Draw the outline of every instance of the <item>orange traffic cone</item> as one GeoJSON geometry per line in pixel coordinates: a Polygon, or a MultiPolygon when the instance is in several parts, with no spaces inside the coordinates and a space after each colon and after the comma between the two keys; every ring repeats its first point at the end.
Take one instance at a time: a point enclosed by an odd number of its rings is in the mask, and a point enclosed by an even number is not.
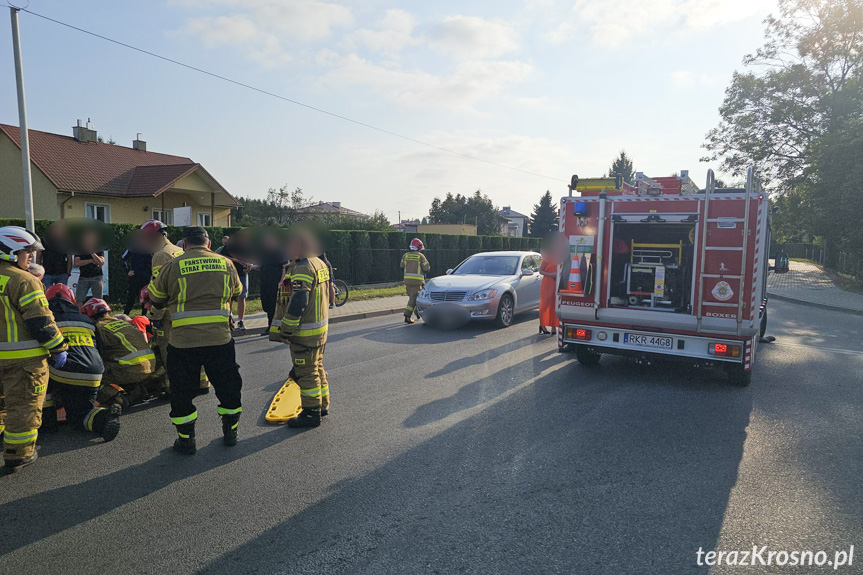
{"type": "Polygon", "coordinates": [[[571,260],[571,267],[570,271],[567,291],[575,293],[583,293],[584,290],[581,279],[580,260],[580,254],[573,254],[571,260]]]}

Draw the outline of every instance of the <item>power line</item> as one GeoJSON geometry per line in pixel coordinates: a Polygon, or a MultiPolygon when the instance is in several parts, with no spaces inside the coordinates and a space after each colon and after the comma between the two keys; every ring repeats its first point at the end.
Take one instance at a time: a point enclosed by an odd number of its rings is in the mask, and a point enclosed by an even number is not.
{"type": "Polygon", "coordinates": [[[475,161],[534,176],[561,182],[566,182],[558,178],[522,169],[463,153],[395,132],[333,112],[292,99],[224,76],[120,41],[37,13],[22,7],[21,11],[65,27],[109,42],[190,70],[299,106],[345,121],[395,137],[475,161]]]}

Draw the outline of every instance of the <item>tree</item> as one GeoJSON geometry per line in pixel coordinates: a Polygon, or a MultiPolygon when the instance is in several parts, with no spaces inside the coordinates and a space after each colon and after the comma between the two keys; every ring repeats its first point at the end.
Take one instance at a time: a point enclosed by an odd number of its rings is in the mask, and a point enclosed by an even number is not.
{"type": "Polygon", "coordinates": [[[550,191],[546,191],[544,195],[541,196],[539,204],[534,205],[534,210],[531,216],[529,224],[529,234],[531,237],[542,238],[550,232],[558,230],[558,211],[554,205],[550,191]]]}
{"type": "Polygon", "coordinates": [[[863,26],[863,2],[859,0],[779,0],[779,16],[766,18],[766,42],[760,49],[744,58],[744,64],[755,72],[735,72],[720,110],[721,122],[707,136],[705,147],[710,153],[703,161],[721,160],[720,171],[743,177],[748,166],[754,165],[765,182],[774,182],[787,191],[811,174],[815,142],[826,133],[860,111],[863,26]]]}
{"type": "Polygon", "coordinates": [[[614,177],[618,174],[622,176],[624,182],[631,184],[634,183],[634,177],[635,173],[633,163],[631,159],[627,154],[625,150],[621,150],[618,155],[613,161],[607,175],[609,177],[614,177]]]}
{"type": "Polygon", "coordinates": [[[477,190],[472,196],[448,193],[442,202],[439,198],[434,198],[429,212],[428,221],[433,224],[476,224],[479,235],[500,235],[500,231],[498,210],[491,199],[486,195],[482,194],[481,190],[477,190]]]}

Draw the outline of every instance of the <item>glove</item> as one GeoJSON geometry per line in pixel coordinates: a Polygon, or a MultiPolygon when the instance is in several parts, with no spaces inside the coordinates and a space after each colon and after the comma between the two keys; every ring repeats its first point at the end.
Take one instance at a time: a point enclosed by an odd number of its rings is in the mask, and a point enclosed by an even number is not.
{"type": "Polygon", "coordinates": [[[66,364],[67,360],[68,353],[66,351],[62,351],[53,355],[53,361],[54,367],[58,368],[62,368],[66,364]]]}
{"type": "Polygon", "coordinates": [[[162,328],[163,320],[159,319],[152,319],[151,318],[150,323],[153,328],[157,330],[161,330],[162,328]]]}

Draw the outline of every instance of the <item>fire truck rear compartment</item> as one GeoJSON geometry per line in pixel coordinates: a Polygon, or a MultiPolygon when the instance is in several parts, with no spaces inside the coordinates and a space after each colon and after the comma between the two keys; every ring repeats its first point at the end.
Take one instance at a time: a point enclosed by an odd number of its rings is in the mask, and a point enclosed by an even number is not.
{"type": "Polygon", "coordinates": [[[638,217],[636,222],[616,222],[613,228],[610,273],[609,307],[625,307],[662,312],[683,313],[692,313],[692,291],[694,251],[692,242],[695,236],[695,222],[664,222],[661,216],[653,214],[638,217]]]}

